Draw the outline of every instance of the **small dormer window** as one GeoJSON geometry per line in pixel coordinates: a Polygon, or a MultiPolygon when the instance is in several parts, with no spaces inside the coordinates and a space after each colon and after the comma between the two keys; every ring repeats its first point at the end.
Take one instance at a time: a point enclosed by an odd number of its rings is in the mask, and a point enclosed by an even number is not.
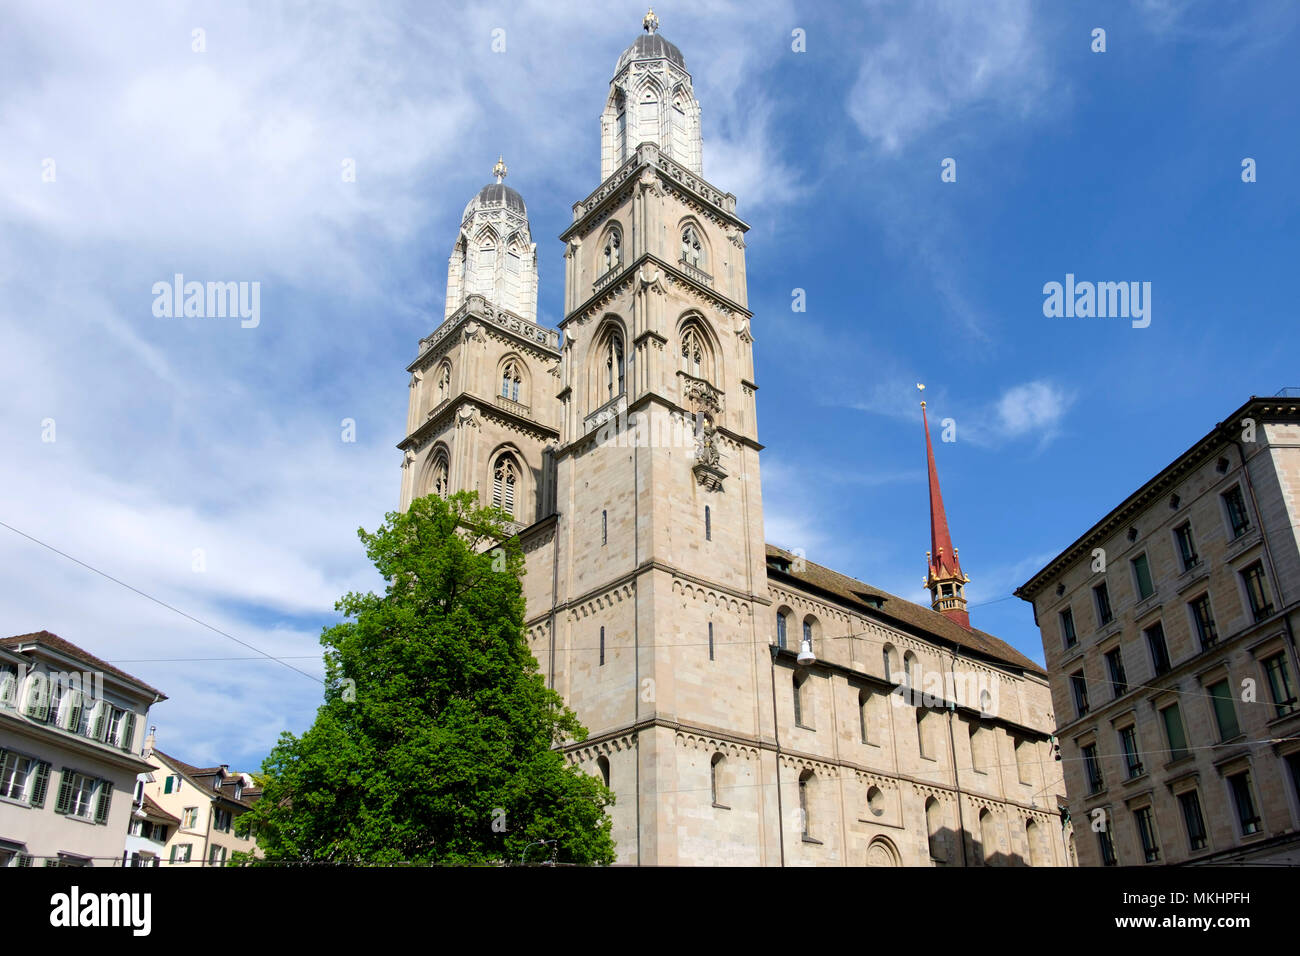
{"type": "Polygon", "coordinates": [[[220,790],[222,781],[219,773],[213,779],[213,790],[220,790]]]}
{"type": "Polygon", "coordinates": [[[236,783],[234,790],[234,797],[236,800],[241,799],[242,795],[242,783],[236,783]]]}

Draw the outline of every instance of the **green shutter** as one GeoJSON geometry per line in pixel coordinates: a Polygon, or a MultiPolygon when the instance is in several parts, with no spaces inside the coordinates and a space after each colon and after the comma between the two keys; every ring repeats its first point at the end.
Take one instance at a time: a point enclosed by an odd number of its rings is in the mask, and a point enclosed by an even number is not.
{"type": "Polygon", "coordinates": [[[72,693],[72,698],[69,709],[69,718],[64,728],[76,732],[84,704],[82,692],[78,691],[72,693]]]}
{"type": "Polygon", "coordinates": [[[39,721],[46,721],[48,709],[48,682],[43,674],[35,673],[28,678],[26,712],[27,716],[39,721]],[[46,688],[44,692],[41,692],[42,685],[46,688]]]}
{"type": "Polygon", "coordinates": [[[173,775],[169,775],[165,778],[164,785],[164,794],[168,794],[172,793],[173,783],[173,775]]]}
{"type": "Polygon", "coordinates": [[[113,784],[108,781],[101,781],[99,787],[98,800],[95,815],[95,824],[107,824],[109,813],[113,788],[113,784]]]}
{"type": "Polygon", "coordinates": [[[107,716],[111,713],[111,708],[105,701],[100,701],[96,707],[96,714],[91,729],[91,736],[97,740],[103,740],[107,720],[107,716]]]}
{"type": "Polygon", "coordinates": [[[72,784],[73,772],[66,768],[62,768],[59,787],[55,807],[55,813],[66,814],[70,811],[72,796],[72,784]]]}
{"type": "Polygon", "coordinates": [[[48,788],[49,776],[51,765],[47,762],[42,761],[37,764],[35,769],[30,804],[34,808],[43,808],[45,803],[48,788]]]}
{"type": "Polygon", "coordinates": [[[174,844],[170,849],[169,863],[175,863],[177,854],[178,847],[174,844]]]}
{"type": "Polygon", "coordinates": [[[20,867],[32,867],[32,858],[30,854],[24,854],[19,854],[18,865],[20,867]]]}
{"type": "Polygon", "coordinates": [[[135,713],[128,711],[123,721],[119,745],[123,750],[130,751],[133,749],[135,726],[135,713]]]}

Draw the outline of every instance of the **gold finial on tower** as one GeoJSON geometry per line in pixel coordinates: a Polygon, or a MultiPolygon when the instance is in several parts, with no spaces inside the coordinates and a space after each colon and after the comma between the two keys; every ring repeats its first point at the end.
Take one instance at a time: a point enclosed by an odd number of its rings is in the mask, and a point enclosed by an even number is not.
{"type": "MultiPolygon", "coordinates": [[[[917,389],[923,392],[926,387],[923,383],[916,383],[917,389]]],[[[923,409],[926,405],[926,402],[923,399],[920,404],[923,409]]]]}
{"type": "Polygon", "coordinates": [[[643,28],[650,34],[654,34],[659,26],[659,20],[651,7],[643,19],[643,28]]]}
{"type": "Polygon", "coordinates": [[[508,171],[507,167],[503,161],[503,157],[499,154],[499,159],[493,168],[492,172],[495,177],[498,184],[501,183],[506,176],[508,171]]]}

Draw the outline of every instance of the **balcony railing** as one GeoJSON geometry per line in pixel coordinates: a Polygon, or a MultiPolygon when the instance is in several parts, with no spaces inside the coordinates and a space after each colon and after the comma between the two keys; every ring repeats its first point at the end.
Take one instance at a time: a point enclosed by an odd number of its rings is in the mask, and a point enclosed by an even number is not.
{"type": "Polygon", "coordinates": [[[707,286],[712,287],[713,283],[713,277],[701,269],[690,263],[684,257],[678,261],[678,267],[688,275],[707,286]]]}
{"type": "Polygon", "coordinates": [[[525,417],[529,416],[530,410],[529,406],[501,395],[497,395],[494,400],[498,406],[506,410],[525,417]]]}

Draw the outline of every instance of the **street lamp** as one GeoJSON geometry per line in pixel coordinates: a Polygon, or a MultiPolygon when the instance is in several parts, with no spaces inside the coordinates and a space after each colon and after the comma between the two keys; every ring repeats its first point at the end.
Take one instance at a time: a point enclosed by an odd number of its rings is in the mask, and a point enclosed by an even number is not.
{"type": "Polygon", "coordinates": [[[816,658],[812,650],[810,639],[806,636],[802,639],[799,653],[797,656],[797,663],[805,666],[815,662],[816,658]]]}

